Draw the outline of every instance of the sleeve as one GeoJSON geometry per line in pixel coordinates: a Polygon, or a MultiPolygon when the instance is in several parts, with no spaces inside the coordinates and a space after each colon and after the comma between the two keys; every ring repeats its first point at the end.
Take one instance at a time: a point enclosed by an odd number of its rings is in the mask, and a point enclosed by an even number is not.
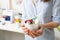
{"type": "Polygon", "coordinates": [[[53,3],[53,21],[58,23],[60,26],[60,0],[54,0],[53,3]]]}

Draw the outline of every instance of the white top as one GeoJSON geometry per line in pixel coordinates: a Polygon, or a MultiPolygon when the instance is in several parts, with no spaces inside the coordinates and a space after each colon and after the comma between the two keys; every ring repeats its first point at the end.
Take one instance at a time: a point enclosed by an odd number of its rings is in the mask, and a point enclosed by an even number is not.
{"type": "MultiPolygon", "coordinates": [[[[33,17],[38,15],[41,19],[42,21],[42,23],[47,23],[53,20],[54,21],[60,24],[60,15],[59,17],[60,13],[59,10],[60,12],[60,7],[59,3],[60,5],[60,0],[52,0],[49,2],[45,2],[45,3],[40,1],[41,0],[38,0],[37,4],[36,2],[36,6],[35,7],[32,1],[33,0],[23,0],[23,19],[27,18],[26,17],[30,18],[34,18],[33,17]]],[[[35,38],[36,39],[34,39],[27,35],[25,36],[25,40],[55,40],[54,35],[54,31],[52,30],[50,30],[46,28],[43,32],[43,35],[35,38]]]]}

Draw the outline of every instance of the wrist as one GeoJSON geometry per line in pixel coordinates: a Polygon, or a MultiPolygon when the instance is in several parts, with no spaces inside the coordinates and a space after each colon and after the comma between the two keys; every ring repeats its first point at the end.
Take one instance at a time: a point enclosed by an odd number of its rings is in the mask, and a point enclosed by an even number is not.
{"type": "Polygon", "coordinates": [[[40,28],[45,29],[45,25],[40,25],[38,29],[42,29],[40,28]]]}
{"type": "Polygon", "coordinates": [[[44,28],[46,28],[46,25],[42,24],[41,26],[44,28]]]}

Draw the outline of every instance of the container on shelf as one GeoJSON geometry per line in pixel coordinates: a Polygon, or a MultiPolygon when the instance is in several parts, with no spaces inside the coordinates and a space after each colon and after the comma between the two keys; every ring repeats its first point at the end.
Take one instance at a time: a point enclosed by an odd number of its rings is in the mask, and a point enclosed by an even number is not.
{"type": "Polygon", "coordinates": [[[8,23],[12,23],[13,21],[14,14],[12,10],[7,10],[3,11],[3,16],[5,16],[5,22],[8,23]]]}

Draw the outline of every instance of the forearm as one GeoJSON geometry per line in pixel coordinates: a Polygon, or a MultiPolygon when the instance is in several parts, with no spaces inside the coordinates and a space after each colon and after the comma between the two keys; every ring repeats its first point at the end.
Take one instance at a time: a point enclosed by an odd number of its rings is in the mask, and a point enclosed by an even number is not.
{"type": "Polygon", "coordinates": [[[58,26],[59,24],[56,22],[50,22],[42,25],[46,28],[54,28],[58,26]]]}

